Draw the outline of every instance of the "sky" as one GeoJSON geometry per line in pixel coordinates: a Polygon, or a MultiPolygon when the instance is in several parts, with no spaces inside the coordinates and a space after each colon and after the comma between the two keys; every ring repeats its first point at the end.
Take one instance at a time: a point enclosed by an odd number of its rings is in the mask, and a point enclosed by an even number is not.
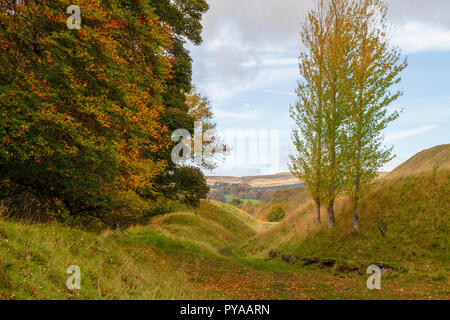
{"type": "MultiPolygon", "coordinates": [[[[193,62],[193,77],[197,89],[211,101],[220,134],[232,150],[226,158],[218,163],[218,167],[207,175],[243,176],[275,173],[288,171],[288,157],[295,152],[290,135],[295,125],[289,115],[289,109],[296,101],[295,91],[299,77],[298,62],[301,46],[299,33],[301,24],[314,0],[209,0],[210,9],[203,19],[203,43],[199,46],[190,46],[193,62]]],[[[409,60],[409,67],[403,72],[401,86],[405,94],[389,107],[393,110],[403,110],[401,115],[384,133],[386,146],[393,146],[396,158],[382,169],[389,171],[419,152],[437,145],[450,143],[450,0],[387,0],[390,8],[388,18],[393,30],[392,45],[398,46],[409,60]]]]}

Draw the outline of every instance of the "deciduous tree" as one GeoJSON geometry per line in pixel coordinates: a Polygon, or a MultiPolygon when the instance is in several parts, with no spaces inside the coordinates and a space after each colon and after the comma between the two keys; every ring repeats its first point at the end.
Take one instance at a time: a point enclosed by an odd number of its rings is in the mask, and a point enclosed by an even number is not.
{"type": "Polygon", "coordinates": [[[74,3],[68,0],[12,0],[0,2],[0,182],[5,197],[11,187],[16,193],[27,193],[65,208],[72,215],[94,214],[100,217],[113,212],[131,216],[145,212],[149,205],[140,195],[151,186],[156,175],[165,169],[165,161],[155,161],[151,155],[157,151],[168,148],[167,129],[158,119],[164,109],[163,102],[164,85],[171,75],[170,28],[160,22],[150,6],[141,1],[97,0],[77,0],[82,13],[82,25],[80,30],[68,30],[66,8],[74,3]]]}
{"type": "Polygon", "coordinates": [[[383,0],[364,0],[356,3],[353,7],[353,37],[355,52],[352,62],[352,90],[353,98],[349,108],[350,112],[346,122],[348,137],[346,147],[348,161],[347,165],[348,193],[353,202],[353,213],[352,222],[354,229],[359,229],[359,220],[358,209],[360,198],[370,187],[377,176],[379,169],[386,163],[392,159],[392,150],[383,146],[382,142],[383,138],[382,131],[394,120],[400,115],[396,112],[389,113],[387,107],[401,96],[401,91],[397,90],[391,91],[392,86],[400,82],[399,73],[407,67],[407,60],[403,59],[399,50],[389,45],[389,28],[386,21],[387,5],[383,0]]]}

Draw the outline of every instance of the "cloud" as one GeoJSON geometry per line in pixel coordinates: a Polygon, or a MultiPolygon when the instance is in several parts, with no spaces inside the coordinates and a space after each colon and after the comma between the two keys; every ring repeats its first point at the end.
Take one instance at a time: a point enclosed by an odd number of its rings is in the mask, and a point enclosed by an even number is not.
{"type": "Polygon", "coordinates": [[[450,1],[446,0],[389,0],[387,2],[389,6],[389,17],[391,21],[397,24],[403,24],[413,20],[421,23],[433,23],[450,29],[450,1]]]}
{"type": "Polygon", "coordinates": [[[392,142],[404,139],[410,137],[419,135],[424,134],[438,127],[437,125],[426,125],[414,129],[406,130],[389,134],[386,135],[385,141],[388,142],[392,142]]]}
{"type": "Polygon", "coordinates": [[[425,51],[450,51],[450,28],[414,21],[410,21],[402,25],[398,26],[392,41],[396,45],[407,53],[413,53],[425,51]]]}
{"type": "Polygon", "coordinates": [[[244,107],[243,110],[239,111],[231,112],[233,111],[226,111],[216,108],[214,113],[216,117],[221,119],[223,121],[233,121],[231,122],[250,120],[255,120],[261,118],[261,114],[262,113],[257,110],[252,109],[244,107]]]}
{"type": "MultiPolygon", "coordinates": [[[[214,103],[223,102],[249,90],[263,90],[273,88],[278,88],[277,84],[284,79],[295,79],[298,75],[297,64],[301,46],[299,33],[301,24],[308,12],[313,6],[314,0],[244,0],[209,0],[210,9],[203,19],[204,30],[203,34],[204,42],[200,47],[190,47],[194,61],[194,80],[201,91],[210,97],[214,103]]],[[[450,50],[450,0],[433,0],[432,2],[424,0],[389,0],[389,21],[395,26],[393,43],[403,49],[404,53],[410,53],[434,50],[450,50]]]]}
{"type": "Polygon", "coordinates": [[[269,89],[270,90],[263,90],[263,92],[282,95],[292,96],[296,97],[297,95],[293,92],[281,91],[277,90],[273,90],[269,89]]]}

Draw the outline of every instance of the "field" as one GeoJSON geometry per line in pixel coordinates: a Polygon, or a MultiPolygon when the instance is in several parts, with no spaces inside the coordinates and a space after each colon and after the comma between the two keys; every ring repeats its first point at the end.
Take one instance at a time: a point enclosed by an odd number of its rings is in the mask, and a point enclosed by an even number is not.
{"type": "Polygon", "coordinates": [[[267,188],[283,186],[290,186],[300,184],[300,181],[290,173],[279,173],[274,175],[259,176],[237,177],[226,177],[214,176],[208,177],[208,184],[213,185],[218,182],[218,183],[239,184],[247,184],[254,188],[267,188]]]}
{"type": "Polygon", "coordinates": [[[349,206],[345,198],[340,199],[337,209],[337,225],[335,230],[328,230],[325,225],[315,226],[309,200],[279,224],[263,222],[234,207],[212,201],[203,201],[196,215],[188,210],[155,217],[149,225],[134,227],[124,233],[106,232],[100,234],[84,231],[55,223],[29,224],[0,219],[0,299],[450,299],[449,284],[450,263],[449,248],[450,171],[436,170],[414,175],[397,173],[397,177],[381,180],[378,186],[362,200],[361,232],[352,232],[349,216],[349,206]],[[383,266],[382,290],[367,290],[367,267],[375,263],[383,266]],[[75,264],[81,268],[81,291],[71,291],[66,288],[67,268],[75,264]],[[280,253],[295,256],[294,264],[284,262],[280,253]],[[279,250],[280,254],[272,259],[267,258],[271,249],[279,250]],[[318,263],[307,265],[303,258],[318,258],[318,263]],[[378,229],[381,223],[388,225],[384,237],[378,229]]]}
{"type": "MultiPolygon", "coordinates": [[[[259,203],[260,205],[260,200],[254,199],[238,199],[240,200],[244,203],[246,202],[250,202],[250,203],[258,205],[259,203]]],[[[234,198],[230,196],[225,196],[226,202],[227,204],[231,202],[234,198]]]]}

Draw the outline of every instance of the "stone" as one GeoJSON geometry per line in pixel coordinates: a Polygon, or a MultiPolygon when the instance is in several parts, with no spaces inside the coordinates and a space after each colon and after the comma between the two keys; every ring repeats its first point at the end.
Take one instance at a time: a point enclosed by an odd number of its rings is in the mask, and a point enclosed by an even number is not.
{"type": "Polygon", "coordinates": [[[336,261],[332,259],[324,259],[323,261],[322,259],[322,264],[323,266],[331,268],[332,267],[336,264],[336,261]]]}
{"type": "Polygon", "coordinates": [[[306,266],[319,263],[320,261],[320,259],[316,257],[306,257],[301,260],[305,262],[304,265],[306,266]]]}
{"type": "Polygon", "coordinates": [[[269,258],[273,259],[277,257],[278,256],[280,252],[277,250],[272,249],[272,250],[269,251],[269,258]]]}

